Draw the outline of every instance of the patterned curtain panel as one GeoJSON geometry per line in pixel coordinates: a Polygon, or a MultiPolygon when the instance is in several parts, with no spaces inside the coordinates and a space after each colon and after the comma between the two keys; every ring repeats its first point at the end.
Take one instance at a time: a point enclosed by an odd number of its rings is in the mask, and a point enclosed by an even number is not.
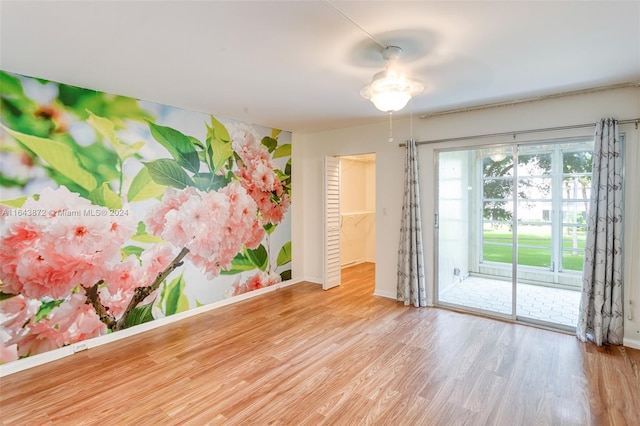
{"type": "Polygon", "coordinates": [[[583,285],[577,329],[577,337],[583,341],[591,340],[599,346],[603,344],[623,344],[623,338],[622,225],[622,176],[623,162],[617,121],[612,119],[603,119],[596,126],[591,197],[586,239],[583,285]]]}
{"type": "Polygon", "coordinates": [[[398,261],[397,301],[401,301],[406,305],[412,304],[416,307],[422,307],[427,306],[426,290],[424,270],[423,250],[421,224],[417,151],[415,140],[407,140],[406,147],[404,197],[403,200],[401,230],[398,261]]]}

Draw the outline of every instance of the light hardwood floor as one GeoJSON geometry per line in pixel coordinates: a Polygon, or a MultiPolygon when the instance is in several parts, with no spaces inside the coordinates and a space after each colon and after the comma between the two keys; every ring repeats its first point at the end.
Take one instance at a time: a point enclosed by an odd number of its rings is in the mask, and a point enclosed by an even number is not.
{"type": "Polygon", "coordinates": [[[640,351],[618,347],[600,348],[580,342],[574,336],[434,308],[418,309],[405,307],[395,301],[373,296],[373,264],[363,264],[343,270],[343,286],[324,292],[316,284],[302,283],[175,323],[146,333],[85,351],[61,360],[1,378],[0,415],[2,425],[195,425],[218,424],[241,425],[362,425],[367,424],[390,425],[640,425],[640,351]]]}

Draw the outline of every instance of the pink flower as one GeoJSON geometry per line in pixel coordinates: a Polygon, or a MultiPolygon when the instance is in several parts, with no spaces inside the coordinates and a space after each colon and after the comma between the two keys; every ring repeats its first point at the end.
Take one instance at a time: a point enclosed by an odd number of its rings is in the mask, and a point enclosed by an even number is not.
{"type": "Polygon", "coordinates": [[[105,281],[106,285],[99,290],[99,294],[102,305],[106,307],[110,315],[117,319],[123,314],[133,295],[135,288],[147,285],[144,280],[144,272],[140,266],[139,262],[135,255],[130,255],[121,262],[117,264],[109,271],[105,273],[105,281]]]}
{"type": "Polygon", "coordinates": [[[86,297],[83,291],[73,294],[73,295],[59,306],[53,309],[50,315],[49,323],[53,324],[57,324],[58,329],[63,331],[64,343],[66,345],[90,338],[105,334],[107,330],[106,325],[101,322],[93,307],[85,303],[86,297]]]}
{"type": "Polygon", "coordinates": [[[0,302],[0,330],[9,336],[13,337],[21,333],[24,327],[36,314],[40,308],[41,302],[33,299],[28,299],[21,295],[17,295],[6,299],[0,302]]]}
{"type": "Polygon", "coordinates": [[[165,270],[176,256],[176,250],[172,245],[164,243],[166,244],[156,244],[142,253],[140,257],[140,260],[144,277],[142,286],[146,286],[151,284],[161,272],[165,270]]]}
{"type": "Polygon", "coordinates": [[[13,344],[6,347],[4,343],[0,347],[0,364],[11,362],[17,360],[18,358],[17,344],[13,344]]]}
{"type": "Polygon", "coordinates": [[[132,299],[134,293],[134,289],[124,289],[118,288],[110,289],[105,287],[99,290],[100,303],[107,308],[109,314],[117,320],[120,319],[132,299]]]}
{"type": "Polygon", "coordinates": [[[281,278],[279,274],[260,271],[249,278],[242,284],[240,284],[240,277],[235,281],[227,295],[228,297],[235,296],[262,288],[268,287],[281,282],[281,278]]]}
{"type": "Polygon", "coordinates": [[[94,205],[62,186],[57,189],[45,188],[37,201],[33,198],[27,199],[21,210],[25,215],[8,216],[0,240],[0,278],[2,282],[2,291],[15,294],[21,293],[30,298],[38,299],[44,297],[59,299],[66,298],[77,285],[90,287],[103,278],[104,271],[120,260],[120,246],[135,233],[135,223],[132,215],[111,216],[102,208],[94,205]]]}
{"type": "Polygon", "coordinates": [[[0,288],[3,292],[11,294],[16,294],[21,291],[22,285],[20,278],[17,274],[17,268],[20,257],[18,254],[29,249],[33,249],[37,245],[41,232],[40,225],[33,223],[23,222],[25,223],[18,223],[8,229],[2,237],[0,245],[0,275],[2,282],[0,288]]]}
{"type": "MultiPolygon", "coordinates": [[[[30,324],[27,328],[28,331],[26,335],[18,340],[18,354],[21,357],[43,353],[63,346],[65,341],[64,331],[57,328],[56,325],[46,320],[42,320],[38,322],[30,324]]],[[[15,343],[11,341],[9,343],[15,343]]]]}
{"type": "Polygon", "coordinates": [[[233,259],[242,249],[245,244],[249,247],[257,247],[264,236],[264,232],[261,228],[255,213],[257,209],[255,202],[247,193],[238,182],[233,182],[224,188],[217,191],[203,192],[191,187],[180,191],[167,191],[159,205],[151,211],[146,221],[149,229],[158,229],[160,237],[177,247],[185,247],[189,249],[188,259],[211,278],[217,276],[221,269],[229,269],[233,259]]]}
{"type": "Polygon", "coordinates": [[[107,329],[105,324],[100,321],[92,306],[85,303],[86,297],[83,290],[75,293],[52,310],[46,318],[42,318],[37,322],[30,322],[24,327],[24,332],[8,340],[7,344],[17,344],[17,354],[21,357],[46,352],[73,343],[106,333],[107,329]]]}
{"type": "Polygon", "coordinates": [[[166,217],[169,212],[176,210],[195,193],[196,189],[192,187],[190,187],[183,190],[178,190],[171,188],[167,188],[161,202],[152,209],[145,222],[147,226],[147,231],[155,235],[160,235],[166,226],[166,217]]]}
{"type": "Polygon", "coordinates": [[[237,173],[242,185],[250,196],[254,199],[261,214],[263,224],[276,224],[280,222],[288,209],[290,203],[288,194],[283,191],[282,183],[279,178],[267,148],[259,142],[259,138],[252,130],[242,125],[233,129],[230,133],[234,150],[240,158],[238,165],[239,169],[237,173]]]}
{"type": "Polygon", "coordinates": [[[25,327],[33,318],[38,311],[40,305],[40,301],[24,298],[21,294],[4,300],[0,304],[0,335],[2,342],[2,347],[0,347],[0,363],[4,363],[14,361],[18,359],[18,346],[14,341],[28,334],[25,327]]]}

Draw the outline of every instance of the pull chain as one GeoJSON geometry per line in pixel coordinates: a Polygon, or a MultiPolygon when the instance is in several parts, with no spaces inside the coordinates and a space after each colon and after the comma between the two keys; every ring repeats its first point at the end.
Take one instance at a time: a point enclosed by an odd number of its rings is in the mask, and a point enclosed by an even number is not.
{"type": "Polygon", "coordinates": [[[392,125],[392,112],[389,112],[389,120],[390,118],[389,125],[389,138],[388,140],[390,143],[393,142],[392,125]]]}

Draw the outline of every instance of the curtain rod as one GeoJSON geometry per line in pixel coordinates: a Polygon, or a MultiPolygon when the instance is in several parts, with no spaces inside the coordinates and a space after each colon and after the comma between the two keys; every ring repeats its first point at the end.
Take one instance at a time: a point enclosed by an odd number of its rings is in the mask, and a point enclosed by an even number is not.
{"type": "MultiPolygon", "coordinates": [[[[594,127],[596,123],[591,123],[589,124],[585,124],[565,126],[515,131],[504,132],[488,134],[466,136],[424,141],[417,141],[416,145],[432,144],[437,143],[457,141],[493,137],[510,136],[514,136],[522,134],[536,133],[543,132],[576,129],[594,127]]],[[[634,118],[636,119],[617,120],[619,125],[635,123],[637,129],[640,122],[640,118],[634,118]]],[[[402,143],[398,145],[403,148],[406,143],[402,143]]]]}

